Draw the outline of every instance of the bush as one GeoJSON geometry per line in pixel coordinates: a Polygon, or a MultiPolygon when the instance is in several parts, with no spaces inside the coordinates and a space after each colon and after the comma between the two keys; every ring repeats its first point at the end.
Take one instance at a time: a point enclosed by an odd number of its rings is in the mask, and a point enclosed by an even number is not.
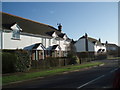
{"type": "Polygon", "coordinates": [[[10,49],[8,52],[6,51],[2,53],[2,72],[5,73],[6,73],[21,72],[29,70],[31,65],[30,61],[29,54],[27,51],[21,50],[12,51],[11,53],[10,49]]]}
{"type": "Polygon", "coordinates": [[[2,73],[12,73],[16,71],[15,69],[15,65],[17,58],[15,54],[11,53],[3,52],[2,55],[2,73]]]}
{"type": "Polygon", "coordinates": [[[51,57],[50,57],[45,60],[48,62],[49,62],[50,67],[55,67],[59,65],[59,58],[51,57]]]}
{"type": "Polygon", "coordinates": [[[105,54],[100,54],[96,56],[96,59],[99,60],[106,59],[107,57],[107,55],[105,54]]]}
{"type": "Polygon", "coordinates": [[[67,56],[70,61],[69,62],[70,66],[72,64],[76,64],[77,63],[76,59],[77,61],[77,56],[76,56],[71,53],[69,53],[68,56],[67,56]]]}
{"type": "Polygon", "coordinates": [[[31,62],[32,66],[32,68],[37,69],[47,69],[60,66],[64,66],[68,64],[68,63],[71,61],[67,59],[62,57],[63,58],[58,57],[60,58],[56,57],[48,57],[44,60],[32,60],[32,64],[31,62]]]}
{"type": "Polygon", "coordinates": [[[24,50],[17,50],[15,53],[17,57],[16,64],[15,62],[15,67],[17,72],[21,72],[28,71],[30,69],[31,65],[31,61],[29,56],[30,56],[29,52],[24,50]]]}

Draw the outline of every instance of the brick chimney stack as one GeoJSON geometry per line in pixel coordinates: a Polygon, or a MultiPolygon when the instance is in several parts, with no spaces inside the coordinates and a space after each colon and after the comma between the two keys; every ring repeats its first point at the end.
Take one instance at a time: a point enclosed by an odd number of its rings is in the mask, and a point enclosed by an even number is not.
{"type": "Polygon", "coordinates": [[[62,31],[62,26],[60,22],[58,25],[57,23],[58,27],[58,31],[62,32],[60,31],[62,31]]]}
{"type": "Polygon", "coordinates": [[[100,37],[98,41],[101,42],[101,41],[100,37]]]}

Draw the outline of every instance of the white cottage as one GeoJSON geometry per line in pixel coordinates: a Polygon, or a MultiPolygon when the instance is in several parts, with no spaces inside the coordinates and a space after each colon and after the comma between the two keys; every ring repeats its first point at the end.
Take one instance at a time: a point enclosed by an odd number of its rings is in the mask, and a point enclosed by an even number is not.
{"type": "Polygon", "coordinates": [[[104,53],[106,52],[106,47],[103,43],[102,45],[100,38],[99,40],[97,40],[93,38],[87,36],[89,35],[86,34],[80,38],[79,39],[75,44],[74,44],[76,48],[76,52],[90,52],[95,54],[104,53]]]}
{"type": "Polygon", "coordinates": [[[64,57],[64,56],[68,50],[66,49],[69,45],[71,41],[65,33],[62,33],[62,28],[61,24],[58,25],[58,29],[57,29],[53,27],[52,26],[37,22],[27,19],[13,15],[1,12],[0,13],[2,16],[2,26],[0,26],[0,48],[3,50],[10,50],[23,49],[28,50],[32,52],[32,56],[31,59],[33,60],[37,60],[44,59],[44,58],[49,56],[56,57],[64,57]]]}

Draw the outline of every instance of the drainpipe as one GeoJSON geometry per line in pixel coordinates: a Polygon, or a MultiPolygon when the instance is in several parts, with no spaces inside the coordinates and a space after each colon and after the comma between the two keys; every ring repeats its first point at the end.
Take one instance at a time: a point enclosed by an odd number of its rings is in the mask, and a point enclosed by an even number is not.
{"type": "Polygon", "coordinates": [[[87,52],[88,50],[88,37],[86,33],[85,36],[85,44],[86,48],[85,46],[87,52]]]}
{"type": "Polygon", "coordinates": [[[36,48],[36,60],[38,60],[38,53],[36,48]]]}
{"type": "Polygon", "coordinates": [[[43,61],[44,59],[44,55],[45,57],[44,53],[44,49],[43,52],[43,61]]]}

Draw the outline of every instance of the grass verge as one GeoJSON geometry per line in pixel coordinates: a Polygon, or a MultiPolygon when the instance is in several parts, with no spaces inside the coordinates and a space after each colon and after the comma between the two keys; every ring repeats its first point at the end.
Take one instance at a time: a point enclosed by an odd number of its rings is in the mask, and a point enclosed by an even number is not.
{"type": "Polygon", "coordinates": [[[107,59],[109,60],[120,59],[120,57],[108,57],[107,59]]]}
{"type": "Polygon", "coordinates": [[[39,72],[34,72],[24,73],[16,75],[3,76],[2,79],[3,86],[4,85],[9,84],[9,83],[18,81],[22,81],[36,78],[41,77],[50,76],[51,75],[55,75],[63,72],[76,70],[79,69],[90,67],[95,66],[102,64],[101,62],[92,62],[88,63],[79,65],[71,65],[64,67],[59,68],[55,68],[51,70],[47,70],[39,72]]]}

